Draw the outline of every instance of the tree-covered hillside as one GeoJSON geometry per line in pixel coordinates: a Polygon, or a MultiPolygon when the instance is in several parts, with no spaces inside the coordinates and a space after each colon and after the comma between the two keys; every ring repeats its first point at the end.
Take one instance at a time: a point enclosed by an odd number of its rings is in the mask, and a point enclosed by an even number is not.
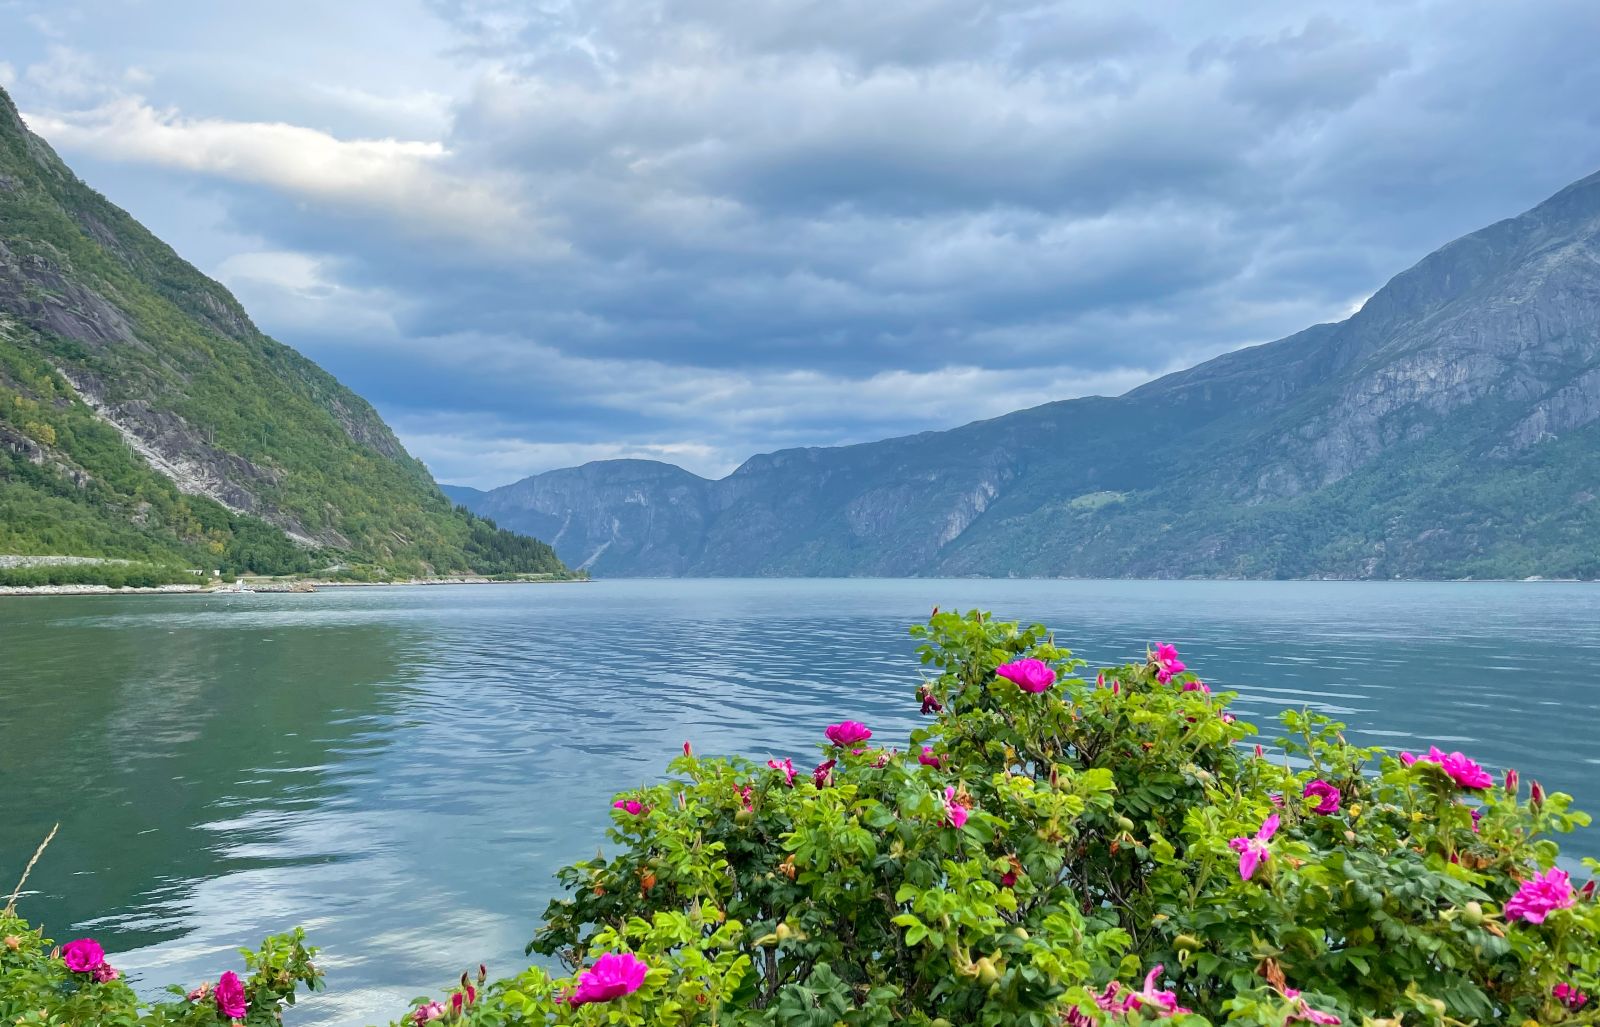
{"type": "Polygon", "coordinates": [[[384,573],[559,573],[565,569],[546,544],[505,531],[449,502],[368,404],[306,358],[259,332],[233,297],[70,172],[43,140],[29,133],[6,94],[0,91],[0,554],[55,554],[116,557],[277,574],[339,564],[384,573]]]}

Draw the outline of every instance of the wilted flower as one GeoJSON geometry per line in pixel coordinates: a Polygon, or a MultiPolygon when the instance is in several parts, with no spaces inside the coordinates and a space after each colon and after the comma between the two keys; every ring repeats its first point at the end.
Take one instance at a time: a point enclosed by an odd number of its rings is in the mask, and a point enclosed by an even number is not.
{"type": "Polygon", "coordinates": [[[849,747],[857,743],[868,740],[872,737],[872,733],[863,723],[852,721],[845,721],[840,723],[828,726],[825,731],[826,737],[836,746],[843,748],[849,747]]]}
{"type": "Polygon", "coordinates": [[[579,976],[576,991],[566,1000],[573,1006],[609,1001],[637,991],[643,984],[648,968],[646,964],[631,953],[605,953],[599,957],[593,965],[579,976]]]}
{"type": "Polygon", "coordinates": [[[949,825],[958,829],[963,827],[967,821],[969,814],[968,809],[956,799],[956,790],[952,785],[946,788],[945,804],[947,821],[949,825]]]}
{"type": "Polygon", "coordinates": [[[214,989],[214,995],[217,1008],[223,1016],[232,1019],[243,1019],[247,1012],[248,1004],[243,983],[234,971],[227,971],[221,975],[214,989]]]}
{"type": "Polygon", "coordinates": [[[1573,906],[1576,899],[1568,874],[1562,870],[1553,867],[1548,871],[1523,883],[1516,894],[1505,904],[1504,915],[1507,920],[1522,919],[1535,924],[1541,924],[1551,912],[1573,906]]]}
{"type": "Polygon", "coordinates": [[[1318,805],[1314,808],[1314,812],[1325,815],[1334,814],[1340,811],[1341,794],[1339,789],[1328,782],[1321,779],[1315,779],[1304,786],[1303,797],[1309,798],[1314,796],[1319,798],[1318,805]]]}
{"type": "Polygon", "coordinates": [[[443,1018],[446,1013],[445,1007],[437,1001],[432,1001],[417,1008],[413,1014],[413,1020],[416,1025],[420,1025],[443,1018]]]}
{"type": "Polygon", "coordinates": [[[940,713],[944,708],[942,704],[934,695],[931,685],[925,685],[918,688],[918,695],[921,701],[921,714],[940,713]]]}
{"type": "Polygon", "coordinates": [[[1563,982],[1555,985],[1552,989],[1552,996],[1568,1008],[1574,1011],[1581,1009],[1588,1002],[1588,996],[1569,983],[1563,982]]]}
{"type": "Polygon", "coordinates": [[[74,972],[89,973],[104,962],[104,951],[101,945],[92,939],[82,938],[67,943],[61,950],[61,957],[67,968],[74,972]]]}
{"type": "Polygon", "coordinates": [[[1021,690],[1032,693],[1042,693],[1051,687],[1056,679],[1056,672],[1043,661],[1035,658],[1023,658],[997,667],[995,672],[997,676],[1013,681],[1021,690]]]}
{"type": "Polygon", "coordinates": [[[1282,993],[1297,1005],[1285,1020],[1285,1024],[1301,1021],[1321,1025],[1339,1025],[1343,1022],[1338,1016],[1311,1008],[1298,990],[1291,988],[1285,988],[1282,993]]]}
{"type": "Polygon", "coordinates": [[[831,773],[837,763],[837,759],[830,759],[816,766],[813,772],[814,785],[819,789],[826,787],[831,779],[831,773]]]}
{"type": "Polygon", "coordinates": [[[98,966],[94,967],[90,972],[94,980],[99,983],[105,983],[116,979],[120,976],[120,972],[105,962],[101,962],[98,966]]]}
{"type": "Polygon", "coordinates": [[[1159,964],[1150,970],[1140,991],[1123,992],[1121,983],[1113,980],[1095,1000],[1101,1009],[1115,1013],[1126,1013],[1142,1010],[1147,1010],[1163,1017],[1190,1013],[1189,1009],[1179,1006],[1174,992],[1155,989],[1155,982],[1165,968],[1159,964]]]}
{"type": "Polygon", "coordinates": [[[789,757],[780,762],[771,758],[767,762],[767,766],[780,772],[784,778],[786,786],[792,787],[796,773],[789,757]]]}
{"type": "Polygon", "coordinates": [[[205,1000],[210,994],[212,986],[209,982],[204,982],[197,987],[189,992],[186,997],[188,1001],[195,1002],[200,1002],[205,1000]]]}
{"type": "Polygon", "coordinates": [[[1250,880],[1259,864],[1267,859],[1270,855],[1268,843],[1278,828],[1280,821],[1279,817],[1275,812],[1267,817],[1254,836],[1230,839],[1230,847],[1236,852],[1240,854],[1239,871],[1242,880],[1250,880]]]}
{"type": "Polygon", "coordinates": [[[938,769],[942,766],[942,758],[934,753],[934,751],[931,747],[923,746],[918,756],[918,762],[923,765],[938,769]]]}
{"type": "Polygon", "coordinates": [[[1483,813],[1482,808],[1473,808],[1471,811],[1472,831],[1477,834],[1480,829],[1480,823],[1483,813]]]}

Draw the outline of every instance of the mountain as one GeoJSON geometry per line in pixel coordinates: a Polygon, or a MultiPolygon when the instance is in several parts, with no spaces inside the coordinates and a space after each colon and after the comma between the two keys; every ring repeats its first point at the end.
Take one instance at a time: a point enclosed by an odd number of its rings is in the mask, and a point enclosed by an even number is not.
{"type": "Polygon", "coordinates": [[[543,532],[566,560],[611,575],[928,575],[1326,577],[1349,578],[1600,577],[1600,241],[1599,174],[1575,183],[1533,209],[1450,243],[1396,277],[1345,322],[1317,325],[1277,342],[1233,352],[1113,398],[1095,397],[1057,402],[948,430],[854,446],[787,450],[755,457],[715,482],[664,464],[614,460],[540,474],[466,500],[507,526],[543,532]]]}
{"type": "Polygon", "coordinates": [[[43,140],[29,132],[7,94],[0,90],[0,554],[110,557],[171,566],[282,573],[341,563],[356,573],[565,572],[550,546],[506,531],[450,502],[367,403],[300,354],[257,331],[235,298],[76,177],[43,140]]]}

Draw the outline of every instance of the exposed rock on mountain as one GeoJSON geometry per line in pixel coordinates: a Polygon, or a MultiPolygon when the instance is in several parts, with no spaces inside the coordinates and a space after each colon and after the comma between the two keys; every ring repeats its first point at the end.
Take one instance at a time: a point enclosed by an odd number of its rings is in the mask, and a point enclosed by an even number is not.
{"type": "Polygon", "coordinates": [[[130,558],[172,565],[266,572],[305,570],[333,562],[398,573],[564,571],[548,545],[502,531],[450,503],[368,404],[300,354],[260,333],[233,297],[71,173],[45,142],[29,132],[8,97],[0,90],[0,553],[130,558]]]}
{"type": "Polygon", "coordinates": [[[856,446],[785,451],[753,458],[726,478],[711,482],[663,465],[607,461],[543,474],[483,494],[469,504],[508,525],[549,531],[560,553],[603,574],[814,575],[820,574],[1333,577],[1600,577],[1600,269],[1600,174],[1574,184],[1532,210],[1451,243],[1400,274],[1343,323],[1318,325],[1277,342],[1231,353],[1113,399],[1097,397],[1054,403],[954,429],[856,446]]]}

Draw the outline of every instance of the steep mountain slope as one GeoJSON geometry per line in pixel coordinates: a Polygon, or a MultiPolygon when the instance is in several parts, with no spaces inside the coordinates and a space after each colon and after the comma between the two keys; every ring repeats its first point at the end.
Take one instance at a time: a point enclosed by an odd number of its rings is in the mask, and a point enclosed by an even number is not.
{"type": "Polygon", "coordinates": [[[71,173],[44,141],[28,131],[8,97],[0,90],[0,554],[57,554],[124,558],[244,571],[285,572],[336,561],[396,572],[563,571],[548,545],[503,531],[449,502],[368,404],[305,358],[257,331],[235,299],[71,173]]]}
{"type": "Polygon", "coordinates": [[[793,450],[755,457],[719,482],[606,462],[544,474],[486,493],[472,504],[511,525],[562,524],[558,553],[608,574],[911,574],[1373,577],[1600,576],[1600,240],[1600,174],[1574,184],[1534,209],[1449,244],[1392,280],[1350,319],[1221,357],[1120,396],[1058,402],[946,431],[849,447],[793,450]]]}

